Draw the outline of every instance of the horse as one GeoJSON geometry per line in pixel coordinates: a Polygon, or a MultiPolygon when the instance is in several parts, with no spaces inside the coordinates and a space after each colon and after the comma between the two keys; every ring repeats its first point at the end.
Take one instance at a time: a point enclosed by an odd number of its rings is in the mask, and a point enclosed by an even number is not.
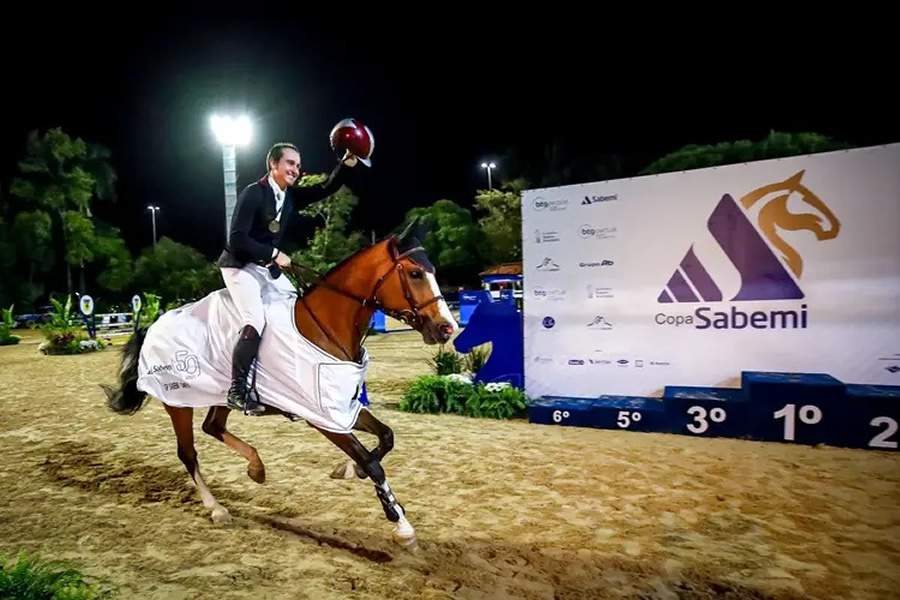
{"type": "MultiPolygon", "coordinates": [[[[352,255],[315,281],[305,293],[276,300],[270,314],[289,313],[290,317],[265,326],[277,326],[271,333],[264,330],[257,371],[260,376],[261,402],[266,403],[264,384],[301,393],[304,382],[292,381],[290,376],[265,370],[267,337],[277,353],[296,351],[290,344],[311,344],[313,353],[324,358],[319,368],[332,367],[363,369],[369,358],[363,344],[373,312],[377,309],[412,326],[427,344],[446,343],[458,327],[436,283],[435,271],[419,241],[424,233],[413,221],[400,236],[393,235],[352,255]]],[[[213,343],[203,340],[199,351],[180,350],[170,363],[159,364],[147,347],[168,343],[173,321],[181,333],[185,323],[198,323],[205,330],[211,326],[195,318],[190,322],[176,314],[164,325],[168,313],[145,329],[136,330],[123,350],[118,387],[103,386],[109,408],[120,414],[135,414],[144,404],[150,390],[162,402],[171,420],[177,440],[177,454],[198,489],[201,500],[216,524],[231,521],[230,512],[220,504],[202,478],[193,436],[193,403],[210,407],[201,430],[227,445],[248,461],[247,474],[255,483],[265,482],[265,467],[256,449],[225,428],[230,411],[224,402],[231,357],[225,344],[217,354],[213,343]],[[224,379],[212,393],[203,395],[199,377],[215,370],[217,358],[224,379]],[[163,388],[156,384],[161,375],[181,377],[163,388]]],[[[371,479],[387,520],[397,525],[393,532],[394,541],[409,547],[417,541],[415,531],[387,480],[382,463],[393,447],[393,431],[357,400],[363,379],[361,375],[354,391],[346,386],[346,378],[338,377],[332,381],[343,393],[335,401],[348,409],[338,416],[347,420],[345,425],[322,425],[328,418],[308,409],[301,413],[269,405],[265,414],[279,414],[295,420],[304,419],[352,459],[336,467],[331,477],[371,479]],[[369,451],[350,430],[372,433],[379,439],[376,447],[369,451]]],[[[208,315],[192,305],[184,306],[215,324],[213,312],[224,314],[233,303],[224,288],[193,304],[212,307],[208,315]]],[[[188,331],[186,337],[203,337],[188,331]]]]}

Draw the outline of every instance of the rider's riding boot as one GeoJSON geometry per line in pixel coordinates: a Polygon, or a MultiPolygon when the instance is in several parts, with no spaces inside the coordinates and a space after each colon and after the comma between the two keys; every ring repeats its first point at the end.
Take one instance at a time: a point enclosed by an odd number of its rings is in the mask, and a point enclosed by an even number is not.
{"type": "Polygon", "coordinates": [[[227,395],[227,403],[229,408],[242,411],[246,414],[254,416],[262,414],[265,410],[264,406],[251,397],[248,380],[253,362],[256,357],[260,342],[260,335],[252,325],[246,325],[241,331],[239,339],[234,348],[232,366],[232,383],[227,395]]]}

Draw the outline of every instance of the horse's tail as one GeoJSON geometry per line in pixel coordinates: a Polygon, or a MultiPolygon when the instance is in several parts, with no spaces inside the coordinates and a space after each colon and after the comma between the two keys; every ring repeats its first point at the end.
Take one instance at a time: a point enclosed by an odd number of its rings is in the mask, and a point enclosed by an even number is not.
{"type": "Polygon", "coordinates": [[[100,384],[107,396],[107,405],[113,411],[122,414],[134,414],[142,407],[147,394],[137,389],[138,370],[140,353],[146,334],[147,329],[138,329],[132,335],[124,348],[119,379],[119,386],[116,390],[109,386],[100,384]]]}

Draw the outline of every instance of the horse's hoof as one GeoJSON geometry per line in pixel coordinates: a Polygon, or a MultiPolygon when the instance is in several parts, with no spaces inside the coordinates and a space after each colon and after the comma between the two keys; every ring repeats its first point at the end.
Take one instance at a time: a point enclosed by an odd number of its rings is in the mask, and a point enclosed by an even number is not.
{"type": "Polygon", "coordinates": [[[409,549],[415,549],[417,545],[416,531],[405,517],[401,517],[401,518],[393,532],[394,541],[400,545],[409,549]]]}
{"type": "Polygon", "coordinates": [[[266,476],[264,464],[260,463],[258,465],[250,464],[247,469],[247,473],[250,478],[255,482],[259,484],[264,484],[266,476]]]}
{"type": "Polygon", "coordinates": [[[355,472],[354,467],[355,463],[349,460],[348,462],[337,465],[333,470],[330,476],[333,479],[353,479],[355,472]]]}
{"type": "Polygon", "coordinates": [[[227,524],[231,522],[232,518],[230,514],[227,509],[221,506],[219,506],[213,509],[211,517],[213,522],[217,524],[222,525],[227,524]]]}
{"type": "Polygon", "coordinates": [[[399,535],[395,531],[393,535],[394,542],[405,549],[412,551],[418,550],[417,538],[415,534],[410,537],[406,537],[399,535]]]}

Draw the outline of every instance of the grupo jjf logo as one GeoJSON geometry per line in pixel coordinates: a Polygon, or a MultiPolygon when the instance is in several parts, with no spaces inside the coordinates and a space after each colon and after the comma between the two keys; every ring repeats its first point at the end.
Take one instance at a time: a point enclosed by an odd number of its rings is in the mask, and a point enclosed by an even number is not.
{"type": "Polygon", "coordinates": [[[613,266],[614,262],[609,259],[604,259],[600,260],[590,261],[585,261],[579,262],[579,268],[593,268],[613,266]]]}
{"type": "MultiPolygon", "coordinates": [[[[812,232],[820,242],[838,237],[841,225],[839,220],[819,197],[800,182],[805,172],[801,171],[786,180],[761,187],[749,193],[736,202],[728,193],[723,196],[707,221],[708,230],[740,275],[740,286],[730,302],[798,300],[805,297],[799,286],[804,264],[802,257],[782,236],[784,232],[803,230],[812,232]],[[796,214],[788,209],[788,200],[793,194],[813,210],[796,214]],[[747,211],[761,200],[756,227],[751,221],[747,211]]],[[[660,313],[655,316],[656,323],[662,325],[694,325],[697,329],[790,328],[807,328],[807,304],[788,310],[744,312],[733,306],[729,312],[712,312],[710,307],[698,307],[693,314],[672,315],[660,313]]],[[[692,244],[657,299],[659,303],[680,303],[723,302],[723,292],[696,255],[692,244]]]]}
{"type": "Polygon", "coordinates": [[[533,206],[536,211],[548,210],[552,212],[561,211],[565,210],[568,205],[568,199],[565,198],[549,199],[541,197],[535,197],[533,201],[533,206]]]}

